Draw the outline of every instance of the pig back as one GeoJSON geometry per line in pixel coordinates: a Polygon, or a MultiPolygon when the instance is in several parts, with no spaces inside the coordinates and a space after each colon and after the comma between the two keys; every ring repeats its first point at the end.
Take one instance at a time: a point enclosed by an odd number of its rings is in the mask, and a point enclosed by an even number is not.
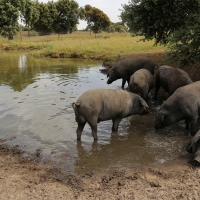
{"type": "Polygon", "coordinates": [[[95,89],[93,90],[89,90],[85,92],[77,99],[76,103],[80,103],[80,108],[79,113],[81,113],[85,115],[85,113],[92,113],[92,115],[97,114],[102,121],[105,120],[110,119],[115,116],[123,112],[124,113],[129,112],[132,106],[134,99],[134,94],[130,94],[129,92],[119,89],[95,89]]]}
{"type": "Polygon", "coordinates": [[[148,85],[148,87],[152,87],[153,83],[153,77],[151,73],[146,69],[141,69],[137,71],[131,76],[130,83],[131,84],[133,82],[140,84],[139,85],[144,87],[144,86],[148,85]]]}
{"type": "Polygon", "coordinates": [[[127,74],[131,75],[138,70],[143,68],[148,70],[152,73],[150,74],[154,74],[155,64],[149,59],[144,57],[140,57],[138,58],[132,58],[124,59],[116,63],[116,65],[114,66],[117,70],[119,74],[122,74],[122,76],[127,74]]]}
{"type": "Polygon", "coordinates": [[[175,68],[166,65],[159,67],[159,68],[156,75],[156,81],[159,81],[159,84],[167,91],[172,95],[177,88],[187,85],[193,82],[187,73],[183,70],[175,68]]]}
{"type": "Polygon", "coordinates": [[[193,107],[198,107],[198,111],[200,108],[200,81],[197,81],[179,88],[174,92],[172,96],[169,97],[171,103],[176,102],[176,104],[181,106],[182,107],[186,107],[191,109],[193,107]]]}

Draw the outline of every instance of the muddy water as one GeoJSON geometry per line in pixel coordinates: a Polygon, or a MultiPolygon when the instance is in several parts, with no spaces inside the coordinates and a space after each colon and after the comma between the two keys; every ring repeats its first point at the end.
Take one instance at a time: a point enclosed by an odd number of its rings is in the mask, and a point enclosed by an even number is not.
{"type": "Polygon", "coordinates": [[[72,172],[79,173],[84,173],[91,170],[132,167],[157,163],[165,163],[166,161],[175,159],[186,153],[185,147],[189,139],[188,131],[186,131],[182,122],[158,131],[154,131],[153,124],[155,113],[161,104],[163,99],[155,103],[152,99],[148,102],[151,109],[151,113],[144,116],[132,116],[123,120],[120,124],[118,133],[111,133],[111,121],[101,122],[98,126],[98,142],[93,142],[90,126],[86,125],[83,132],[82,138],[82,142],[77,142],[75,133],[77,126],[74,117],[74,113],[71,105],[85,90],[96,88],[120,88],[121,80],[117,81],[110,85],[106,85],[106,76],[98,71],[102,68],[100,62],[68,59],[37,59],[29,57],[23,54],[19,54],[8,52],[0,52],[0,125],[0,139],[6,139],[5,143],[18,147],[24,151],[23,156],[28,159],[34,159],[35,152],[39,152],[41,156],[35,158],[41,163],[50,164],[63,167],[72,172]]]}

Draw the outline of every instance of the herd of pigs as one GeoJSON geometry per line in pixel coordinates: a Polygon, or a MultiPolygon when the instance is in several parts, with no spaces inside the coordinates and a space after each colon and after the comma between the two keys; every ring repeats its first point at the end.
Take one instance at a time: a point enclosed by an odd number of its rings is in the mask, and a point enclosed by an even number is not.
{"type": "Polygon", "coordinates": [[[187,148],[188,152],[193,154],[193,158],[189,163],[195,166],[200,165],[200,149],[199,145],[200,137],[200,129],[198,132],[198,118],[200,114],[200,81],[193,82],[187,73],[183,70],[165,65],[159,67],[155,76],[155,84],[153,78],[154,70],[156,65],[149,59],[144,57],[140,57],[138,58],[130,58],[119,61],[110,69],[107,75],[108,79],[106,84],[110,84],[118,79],[122,79],[122,89],[95,89],[86,91],[72,104],[75,114],[75,118],[78,125],[76,132],[77,134],[77,140],[80,140],[82,132],[86,123],[87,123],[91,126],[93,139],[98,140],[97,133],[97,124],[101,121],[112,120],[113,124],[112,127],[112,131],[117,131],[119,124],[122,119],[131,115],[141,115],[149,113],[149,108],[147,103],[150,90],[155,86],[155,94],[154,98],[157,99],[157,94],[161,86],[165,91],[169,93],[169,97],[161,106],[155,118],[154,125],[155,129],[159,129],[173,124],[184,119],[185,121],[187,131],[190,129],[190,135],[193,136],[187,148]],[[126,82],[128,83],[128,90],[123,90],[126,82]]]}

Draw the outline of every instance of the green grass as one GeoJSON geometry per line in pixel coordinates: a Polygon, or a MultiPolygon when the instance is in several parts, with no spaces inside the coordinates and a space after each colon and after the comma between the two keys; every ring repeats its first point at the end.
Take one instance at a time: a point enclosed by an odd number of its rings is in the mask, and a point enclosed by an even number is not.
{"type": "Polygon", "coordinates": [[[128,33],[104,33],[97,34],[97,38],[94,37],[94,34],[90,34],[89,32],[83,32],[79,31],[71,34],[58,35],[40,36],[30,36],[29,38],[27,32],[17,36],[11,41],[0,37],[0,43],[3,49],[13,49],[18,50],[20,49],[34,56],[39,57],[49,56],[50,57],[67,57],[90,59],[96,59],[108,61],[114,61],[135,54],[140,53],[144,53],[165,52],[165,46],[153,46],[155,41],[148,41],[144,42],[140,41],[141,37],[133,37],[128,33]]]}

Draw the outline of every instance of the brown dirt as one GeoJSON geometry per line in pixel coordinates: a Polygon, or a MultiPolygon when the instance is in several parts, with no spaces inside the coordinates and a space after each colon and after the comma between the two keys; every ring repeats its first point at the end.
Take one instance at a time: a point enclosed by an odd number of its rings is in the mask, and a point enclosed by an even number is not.
{"type": "Polygon", "coordinates": [[[15,148],[11,148],[1,144],[0,149],[0,199],[4,200],[7,199],[23,200],[34,199],[45,199],[49,200],[62,199],[110,199],[108,200],[146,199],[199,199],[200,193],[199,187],[200,173],[200,168],[194,168],[187,164],[188,155],[183,158],[180,158],[162,165],[143,166],[139,168],[125,169],[120,169],[103,172],[101,171],[96,172],[94,171],[81,175],[73,175],[62,169],[49,166],[43,166],[31,161],[27,161],[21,157],[21,152],[15,148]]]}
{"type": "MultiPolygon", "coordinates": [[[[50,166],[39,165],[37,162],[29,161],[25,160],[22,156],[22,152],[17,148],[4,145],[2,140],[0,144],[0,200],[13,199],[17,200],[40,199],[46,199],[50,200],[61,199],[107,199],[112,200],[143,199],[141,200],[150,199],[199,199],[200,193],[199,185],[200,183],[200,168],[194,168],[187,163],[191,156],[190,154],[164,164],[147,166],[143,166],[139,168],[125,169],[119,169],[108,171],[92,171],[86,174],[80,175],[73,175],[63,169],[50,166]]],[[[163,54],[146,54],[146,56],[152,58],[157,64],[159,66],[167,63],[163,54]]],[[[189,67],[185,69],[194,81],[199,80],[199,74],[189,67]]],[[[37,158],[37,154],[33,155],[37,158]]]]}

